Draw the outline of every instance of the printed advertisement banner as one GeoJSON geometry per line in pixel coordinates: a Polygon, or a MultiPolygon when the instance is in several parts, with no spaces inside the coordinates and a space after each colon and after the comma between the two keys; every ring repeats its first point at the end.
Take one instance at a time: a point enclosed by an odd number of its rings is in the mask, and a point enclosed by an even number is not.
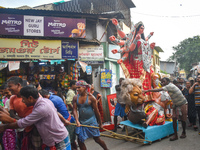
{"type": "Polygon", "coordinates": [[[81,38],[85,38],[86,36],[86,31],[85,33],[86,25],[86,20],[84,19],[66,18],[39,16],[33,16],[9,14],[1,14],[0,17],[0,29],[1,27],[0,34],[3,35],[11,35],[32,36],[37,36],[58,37],[64,37],[81,38]]]}
{"type": "Polygon", "coordinates": [[[107,98],[109,110],[112,124],[114,124],[114,118],[115,108],[115,104],[117,101],[116,97],[116,93],[114,94],[107,95],[107,98]]]}
{"type": "Polygon", "coordinates": [[[1,14],[0,17],[0,34],[5,35],[23,35],[23,16],[21,15],[4,14],[1,14]]]}
{"type": "Polygon", "coordinates": [[[8,39],[0,38],[0,58],[7,59],[61,59],[61,41],[59,40],[41,40],[23,39],[8,39]]]}
{"type": "Polygon", "coordinates": [[[45,36],[58,37],[70,37],[77,38],[75,37],[81,38],[85,38],[85,20],[83,19],[66,18],[50,17],[45,17],[45,21],[44,25],[45,29],[44,34],[45,36]]]}
{"type": "Polygon", "coordinates": [[[112,87],[112,70],[102,69],[101,70],[101,87],[109,88],[112,87]]]}

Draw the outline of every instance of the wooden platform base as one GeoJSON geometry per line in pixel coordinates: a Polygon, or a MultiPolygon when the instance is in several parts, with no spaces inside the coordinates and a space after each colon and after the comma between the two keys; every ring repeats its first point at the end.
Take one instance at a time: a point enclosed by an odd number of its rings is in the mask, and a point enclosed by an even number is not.
{"type": "Polygon", "coordinates": [[[160,140],[163,138],[168,136],[174,133],[173,127],[173,123],[169,121],[166,121],[164,125],[159,125],[149,126],[146,128],[145,128],[138,124],[134,124],[128,120],[120,122],[120,124],[125,125],[126,133],[127,136],[130,136],[143,140],[143,144],[151,144],[153,141],[160,140]]]}

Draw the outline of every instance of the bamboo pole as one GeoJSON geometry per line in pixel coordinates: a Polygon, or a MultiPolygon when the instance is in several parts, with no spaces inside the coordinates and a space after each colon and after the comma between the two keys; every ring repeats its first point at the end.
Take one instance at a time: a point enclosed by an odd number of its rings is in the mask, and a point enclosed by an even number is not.
{"type": "MultiPolygon", "coordinates": [[[[119,137],[125,139],[129,138],[135,140],[141,141],[144,142],[145,141],[150,143],[152,142],[144,139],[143,139],[135,137],[125,135],[121,134],[118,134],[107,129],[103,128],[103,130],[110,132],[112,134],[111,137],[112,135],[114,139],[114,136],[118,136],[119,139],[119,137]]],[[[81,126],[86,127],[100,129],[100,128],[95,126],[83,125],[81,123],[81,126]]],[[[70,123],[70,125],[78,126],[77,125],[76,123],[70,123]]]]}

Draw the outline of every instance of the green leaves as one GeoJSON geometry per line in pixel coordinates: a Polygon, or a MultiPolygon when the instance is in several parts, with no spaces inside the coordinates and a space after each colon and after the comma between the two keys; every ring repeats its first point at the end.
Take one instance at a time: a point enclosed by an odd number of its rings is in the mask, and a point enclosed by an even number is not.
{"type": "Polygon", "coordinates": [[[200,36],[194,36],[193,38],[189,38],[182,41],[180,43],[178,46],[173,47],[174,52],[175,51],[168,59],[169,60],[176,60],[180,65],[180,69],[184,69],[188,74],[191,68],[192,68],[192,64],[200,62],[200,36]]]}

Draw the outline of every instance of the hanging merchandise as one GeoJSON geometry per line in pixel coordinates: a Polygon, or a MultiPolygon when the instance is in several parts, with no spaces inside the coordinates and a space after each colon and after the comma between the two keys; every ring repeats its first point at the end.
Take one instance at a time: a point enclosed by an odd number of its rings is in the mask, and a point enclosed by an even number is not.
{"type": "Polygon", "coordinates": [[[63,80],[63,86],[68,89],[71,87],[69,85],[71,80],[76,80],[77,82],[78,78],[78,71],[77,64],[75,63],[73,64],[71,64],[70,69],[70,70],[69,74],[65,74],[65,76],[63,80]]]}
{"type": "Polygon", "coordinates": [[[18,70],[20,67],[20,61],[9,61],[9,71],[18,70]]]}
{"type": "Polygon", "coordinates": [[[3,77],[4,77],[2,72],[0,72],[0,87],[2,85],[4,81],[3,77]]]}
{"type": "Polygon", "coordinates": [[[91,75],[92,73],[92,66],[86,66],[86,71],[87,75],[91,75]]]}
{"type": "Polygon", "coordinates": [[[64,81],[64,87],[67,88],[69,87],[69,77],[66,73],[64,81]]]}
{"type": "Polygon", "coordinates": [[[40,72],[44,73],[45,71],[45,67],[43,66],[41,66],[41,68],[40,72]]]}
{"type": "Polygon", "coordinates": [[[62,87],[60,88],[65,88],[65,81],[66,73],[64,71],[62,74],[61,72],[58,76],[58,79],[60,83],[59,87],[60,86],[62,87]]]}
{"type": "Polygon", "coordinates": [[[70,80],[78,80],[78,73],[77,64],[75,63],[71,66],[73,67],[69,67],[71,68],[71,74],[70,72],[72,79],[70,80]]]}
{"type": "Polygon", "coordinates": [[[8,63],[0,63],[0,71],[7,67],[8,63]]]}
{"type": "Polygon", "coordinates": [[[78,63],[79,63],[84,73],[85,71],[86,73],[86,68],[87,64],[84,62],[79,61],[78,63]]]}

